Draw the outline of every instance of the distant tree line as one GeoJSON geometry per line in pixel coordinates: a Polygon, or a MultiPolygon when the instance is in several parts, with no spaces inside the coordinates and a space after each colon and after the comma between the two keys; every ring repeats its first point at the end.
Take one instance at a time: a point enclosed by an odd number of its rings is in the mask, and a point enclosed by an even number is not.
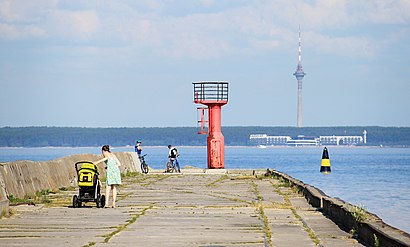
{"type": "MultiPolygon", "coordinates": [[[[146,128],[92,128],[70,127],[4,127],[0,129],[0,147],[43,147],[47,146],[64,147],[100,146],[105,144],[109,144],[113,146],[119,146],[134,145],[136,140],[141,140],[145,146],[164,146],[170,144],[181,146],[182,145],[201,146],[206,144],[207,135],[201,135],[197,134],[198,129],[194,127],[168,127],[162,128],[158,127],[146,128]]],[[[294,137],[301,135],[318,137],[321,135],[362,135],[363,131],[367,130],[367,145],[404,146],[410,146],[410,127],[389,127],[367,126],[325,127],[305,127],[301,128],[293,127],[269,127],[251,126],[243,127],[227,126],[221,128],[225,139],[225,145],[232,146],[240,146],[253,145],[249,140],[250,134],[284,135],[294,137]]]]}

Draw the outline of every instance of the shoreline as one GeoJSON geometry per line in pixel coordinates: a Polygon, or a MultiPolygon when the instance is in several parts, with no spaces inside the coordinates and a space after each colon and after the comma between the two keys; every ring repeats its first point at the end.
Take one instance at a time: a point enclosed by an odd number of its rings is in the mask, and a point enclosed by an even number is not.
{"type": "MultiPolygon", "coordinates": [[[[249,148],[262,149],[269,148],[267,149],[282,148],[296,149],[317,148],[329,147],[334,148],[410,148],[410,146],[376,146],[372,145],[362,146],[334,145],[329,145],[307,146],[292,146],[282,145],[268,146],[260,147],[256,146],[236,145],[230,146],[225,144],[225,148],[249,148]]],[[[65,149],[73,148],[71,149],[80,148],[101,148],[101,146],[51,146],[31,147],[19,146],[21,147],[15,146],[2,146],[0,149],[21,149],[25,148],[30,149],[65,149]]],[[[206,145],[200,146],[180,145],[176,145],[177,147],[190,148],[206,148],[206,145]]],[[[135,146],[110,146],[115,149],[122,148],[129,148],[133,149],[135,146]]],[[[166,148],[166,145],[162,146],[157,145],[153,146],[142,146],[145,148],[166,148]]]]}

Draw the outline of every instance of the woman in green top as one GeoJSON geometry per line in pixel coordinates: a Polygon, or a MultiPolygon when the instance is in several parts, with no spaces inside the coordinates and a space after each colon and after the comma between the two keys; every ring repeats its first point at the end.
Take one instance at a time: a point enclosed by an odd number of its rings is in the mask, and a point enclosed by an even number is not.
{"type": "MultiPolygon", "coordinates": [[[[104,157],[104,158],[96,162],[93,163],[95,164],[99,164],[97,163],[105,162],[107,171],[106,172],[106,186],[105,205],[108,205],[110,192],[112,190],[113,193],[112,208],[116,207],[115,203],[116,203],[117,190],[117,186],[121,184],[121,175],[119,167],[121,164],[117,157],[113,154],[110,151],[109,145],[104,145],[102,148],[102,153],[104,157]]],[[[108,207],[110,206],[105,206],[108,207]]]]}

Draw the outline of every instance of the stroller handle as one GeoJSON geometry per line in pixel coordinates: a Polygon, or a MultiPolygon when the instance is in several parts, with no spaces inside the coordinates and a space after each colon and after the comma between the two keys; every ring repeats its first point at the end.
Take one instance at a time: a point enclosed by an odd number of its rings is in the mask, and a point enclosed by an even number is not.
{"type": "Polygon", "coordinates": [[[78,168],[79,163],[80,164],[90,164],[94,165],[94,168],[96,169],[85,168],[83,169],[87,169],[95,172],[98,174],[99,174],[98,168],[99,167],[92,162],[90,161],[79,161],[81,162],[76,162],[75,165],[76,172],[78,173],[81,168],[82,167],[78,168]]]}

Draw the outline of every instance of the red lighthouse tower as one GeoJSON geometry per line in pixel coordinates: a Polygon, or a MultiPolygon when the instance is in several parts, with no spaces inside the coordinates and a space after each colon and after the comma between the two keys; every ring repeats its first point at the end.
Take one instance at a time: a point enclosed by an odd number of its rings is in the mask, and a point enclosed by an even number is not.
{"type": "Polygon", "coordinates": [[[204,115],[204,109],[199,107],[201,116],[200,119],[201,129],[200,134],[204,134],[208,133],[207,143],[208,165],[208,169],[224,169],[224,138],[221,131],[221,107],[228,103],[228,82],[194,82],[194,103],[208,106],[208,111],[209,121],[205,120],[204,115]],[[204,131],[206,122],[208,122],[208,132],[204,131]]]}

